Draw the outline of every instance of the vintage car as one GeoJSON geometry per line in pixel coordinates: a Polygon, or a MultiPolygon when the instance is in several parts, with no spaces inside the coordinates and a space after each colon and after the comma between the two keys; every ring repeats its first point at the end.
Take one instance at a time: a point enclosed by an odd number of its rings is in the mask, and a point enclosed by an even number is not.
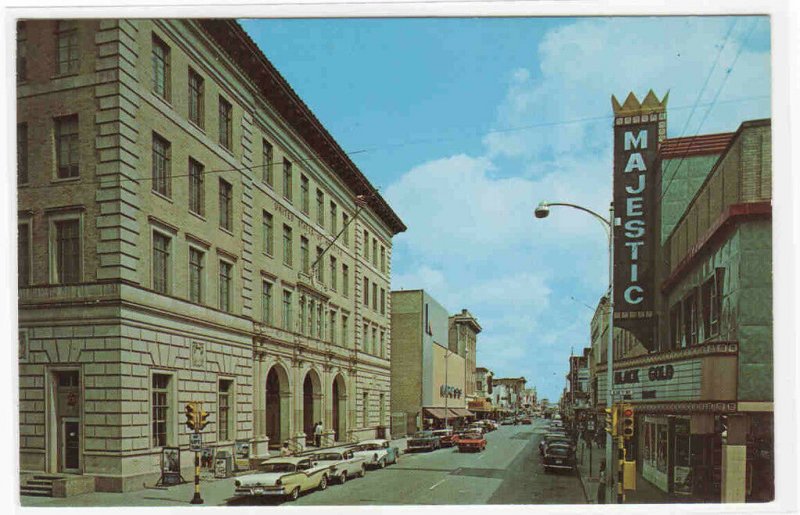
{"type": "Polygon", "coordinates": [[[503,425],[516,425],[517,423],[515,419],[511,418],[505,418],[501,420],[500,424],[503,425]]]}
{"type": "Polygon", "coordinates": [[[576,465],[575,453],[571,445],[555,444],[547,445],[544,453],[543,460],[543,465],[545,472],[555,469],[564,470],[573,470],[576,465]]]}
{"type": "Polygon", "coordinates": [[[412,451],[420,449],[426,449],[430,451],[441,448],[440,438],[434,434],[433,431],[428,430],[426,431],[417,431],[407,442],[407,450],[412,451]]]}
{"type": "Polygon", "coordinates": [[[234,495],[238,497],[263,496],[276,496],[287,497],[292,500],[296,500],[301,492],[318,488],[322,490],[326,489],[330,473],[330,465],[321,464],[313,460],[311,456],[295,457],[273,458],[263,461],[259,466],[259,472],[239,477],[235,482],[235,490],[234,495]]]}
{"type": "Polygon", "coordinates": [[[390,441],[383,439],[374,439],[361,442],[350,448],[353,452],[354,456],[364,458],[366,465],[379,468],[383,468],[387,465],[397,463],[399,455],[399,449],[390,445],[390,441]]]}
{"type": "Polygon", "coordinates": [[[547,447],[551,444],[557,444],[568,445],[574,448],[571,439],[567,435],[558,433],[546,433],[542,439],[539,443],[539,447],[540,455],[543,456],[547,447]]]}
{"type": "Polygon", "coordinates": [[[496,430],[498,427],[497,423],[489,419],[485,419],[483,420],[477,421],[472,424],[474,425],[481,424],[486,430],[486,432],[490,432],[496,430]]]}
{"type": "Polygon", "coordinates": [[[330,466],[330,473],[328,477],[332,480],[335,478],[342,484],[346,482],[348,478],[353,476],[364,477],[366,470],[366,460],[364,456],[360,455],[356,456],[351,448],[333,448],[321,451],[314,454],[312,459],[317,462],[320,466],[330,466]]]}
{"type": "Polygon", "coordinates": [[[520,418],[520,423],[526,425],[531,425],[532,423],[532,419],[528,416],[524,416],[520,418]]]}
{"type": "Polygon", "coordinates": [[[459,452],[472,451],[482,452],[486,446],[486,440],[483,434],[479,432],[470,430],[458,435],[456,440],[456,444],[458,447],[459,452]]]}
{"type": "Polygon", "coordinates": [[[474,422],[470,424],[462,431],[478,431],[482,433],[480,434],[485,434],[490,431],[486,425],[479,422],[474,422]]]}
{"type": "Polygon", "coordinates": [[[454,439],[455,435],[453,429],[439,429],[432,432],[439,437],[440,445],[442,447],[452,447],[454,444],[454,439]]]}

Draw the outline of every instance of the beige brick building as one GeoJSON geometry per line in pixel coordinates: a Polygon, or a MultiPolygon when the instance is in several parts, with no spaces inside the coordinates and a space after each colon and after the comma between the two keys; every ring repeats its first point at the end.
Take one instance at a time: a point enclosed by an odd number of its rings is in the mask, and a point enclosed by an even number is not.
{"type": "Polygon", "coordinates": [[[179,447],[186,478],[193,458],[182,412],[187,401],[202,402],[212,421],[204,432],[204,446],[228,449],[245,439],[256,456],[288,439],[300,446],[313,424],[322,420],[327,439],[350,440],[375,435],[377,426],[389,426],[391,341],[389,293],[392,237],[406,227],[237,23],[219,20],[31,20],[20,23],[18,35],[18,110],[20,466],[23,472],[43,471],[94,476],[97,490],[120,491],[141,488],[156,481],[163,447],[179,447]]]}

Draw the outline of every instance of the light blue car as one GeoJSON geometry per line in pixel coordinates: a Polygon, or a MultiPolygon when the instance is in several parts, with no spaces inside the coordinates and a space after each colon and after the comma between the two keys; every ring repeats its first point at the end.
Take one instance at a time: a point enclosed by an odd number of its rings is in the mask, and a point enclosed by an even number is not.
{"type": "Polygon", "coordinates": [[[399,448],[391,446],[389,440],[379,439],[361,441],[352,448],[354,456],[359,456],[365,459],[367,465],[377,468],[383,468],[391,464],[397,463],[399,455],[399,448]]]}

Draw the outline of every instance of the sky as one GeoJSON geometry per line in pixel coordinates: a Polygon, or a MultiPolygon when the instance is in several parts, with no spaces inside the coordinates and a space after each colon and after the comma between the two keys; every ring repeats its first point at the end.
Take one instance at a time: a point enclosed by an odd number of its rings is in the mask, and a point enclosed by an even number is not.
{"type": "Polygon", "coordinates": [[[577,210],[553,208],[549,219],[536,220],[531,213],[540,200],[574,202],[605,215],[612,195],[612,93],[622,102],[630,90],[641,99],[652,88],[660,100],[668,92],[668,137],[735,131],[742,121],[770,117],[770,29],[768,17],[690,17],[671,17],[240,20],[245,29],[409,228],[393,239],[392,289],[425,289],[452,313],[469,308],[484,329],[478,338],[478,364],[492,370],[496,377],[524,376],[541,397],[557,401],[564,387],[569,355],[590,345],[589,322],[608,284],[606,234],[598,222],[577,210]]]}

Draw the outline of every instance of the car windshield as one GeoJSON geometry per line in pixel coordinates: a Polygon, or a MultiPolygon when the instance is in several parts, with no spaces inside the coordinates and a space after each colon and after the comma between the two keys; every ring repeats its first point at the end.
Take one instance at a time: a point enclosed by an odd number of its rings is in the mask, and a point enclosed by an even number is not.
{"type": "Polygon", "coordinates": [[[464,438],[467,439],[481,439],[482,435],[478,432],[470,432],[464,434],[464,438]]]}
{"type": "Polygon", "coordinates": [[[343,459],[342,454],[338,453],[333,453],[329,452],[327,453],[321,453],[316,455],[316,459],[320,461],[328,461],[341,460],[343,459]]]}
{"type": "Polygon", "coordinates": [[[295,465],[290,463],[268,463],[260,465],[259,470],[262,472],[270,473],[275,472],[295,472],[295,465]]]}
{"type": "Polygon", "coordinates": [[[373,450],[377,450],[382,449],[380,445],[375,443],[371,443],[369,444],[365,444],[361,446],[360,447],[361,450],[369,451],[373,450]]]}

